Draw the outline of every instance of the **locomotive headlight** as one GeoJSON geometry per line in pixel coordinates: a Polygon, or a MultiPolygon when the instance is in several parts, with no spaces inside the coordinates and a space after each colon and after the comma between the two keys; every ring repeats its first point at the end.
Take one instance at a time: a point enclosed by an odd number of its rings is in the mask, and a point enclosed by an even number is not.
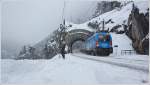
{"type": "Polygon", "coordinates": [[[112,46],[112,41],[110,41],[110,45],[112,46]]]}

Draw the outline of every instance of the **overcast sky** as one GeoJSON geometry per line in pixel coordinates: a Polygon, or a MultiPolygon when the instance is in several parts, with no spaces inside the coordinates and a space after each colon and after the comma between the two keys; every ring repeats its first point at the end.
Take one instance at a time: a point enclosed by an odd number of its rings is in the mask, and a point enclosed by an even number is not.
{"type": "MultiPolygon", "coordinates": [[[[32,45],[38,42],[43,39],[52,32],[56,29],[57,29],[59,25],[62,21],[62,12],[64,4],[64,1],[62,0],[3,0],[2,5],[2,49],[10,51],[18,49],[20,49],[20,47],[27,44],[31,44],[32,45]]],[[[77,1],[73,0],[75,1],[66,1],[65,14],[65,18],[69,21],[71,21],[75,23],[78,23],[79,19],[82,19],[82,22],[89,18],[91,16],[96,5],[96,3],[94,2],[88,1],[90,2],[81,1],[77,1]]]]}

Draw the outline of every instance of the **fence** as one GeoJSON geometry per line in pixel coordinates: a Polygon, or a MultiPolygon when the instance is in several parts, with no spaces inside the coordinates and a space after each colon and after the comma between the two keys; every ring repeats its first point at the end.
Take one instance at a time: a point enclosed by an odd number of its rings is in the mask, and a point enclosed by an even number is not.
{"type": "Polygon", "coordinates": [[[131,55],[137,53],[133,50],[121,50],[121,55],[126,55],[127,54],[131,55]]]}

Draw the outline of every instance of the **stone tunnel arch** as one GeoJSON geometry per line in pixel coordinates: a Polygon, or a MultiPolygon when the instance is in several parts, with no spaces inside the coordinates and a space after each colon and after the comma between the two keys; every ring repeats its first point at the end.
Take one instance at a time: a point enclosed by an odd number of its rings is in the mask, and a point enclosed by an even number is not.
{"type": "Polygon", "coordinates": [[[76,29],[72,30],[68,32],[67,33],[66,38],[65,36],[66,44],[68,47],[68,52],[71,53],[72,53],[72,44],[73,46],[74,42],[79,41],[83,41],[84,42],[87,38],[93,34],[94,33],[87,30],[81,29],[76,29]]]}
{"type": "Polygon", "coordinates": [[[74,43],[77,41],[80,41],[85,42],[85,39],[77,38],[79,39],[76,39],[70,43],[70,48],[71,52],[70,50],[71,54],[73,52],[73,48],[72,48],[74,43]]]}

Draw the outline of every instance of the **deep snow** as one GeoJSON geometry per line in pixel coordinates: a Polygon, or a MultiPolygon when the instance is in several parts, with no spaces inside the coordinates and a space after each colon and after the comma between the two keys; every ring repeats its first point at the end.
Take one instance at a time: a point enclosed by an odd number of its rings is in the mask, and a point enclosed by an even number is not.
{"type": "Polygon", "coordinates": [[[48,60],[2,60],[2,83],[9,84],[49,84],[47,83],[54,84],[139,84],[143,82],[147,82],[148,80],[148,73],[145,73],[141,71],[129,69],[130,68],[118,67],[114,65],[113,65],[95,61],[83,59],[70,55],[72,54],[67,54],[66,57],[66,59],[64,60],[58,55],[53,58],[54,59],[48,60]]]}
{"type": "Polygon", "coordinates": [[[121,51],[124,50],[134,50],[132,46],[132,41],[128,38],[130,37],[128,37],[124,34],[119,34],[111,33],[112,39],[112,44],[113,46],[118,45],[118,47],[114,47],[113,50],[114,50],[113,55],[116,55],[116,52],[114,51],[117,51],[117,55],[121,55],[121,51]]]}

